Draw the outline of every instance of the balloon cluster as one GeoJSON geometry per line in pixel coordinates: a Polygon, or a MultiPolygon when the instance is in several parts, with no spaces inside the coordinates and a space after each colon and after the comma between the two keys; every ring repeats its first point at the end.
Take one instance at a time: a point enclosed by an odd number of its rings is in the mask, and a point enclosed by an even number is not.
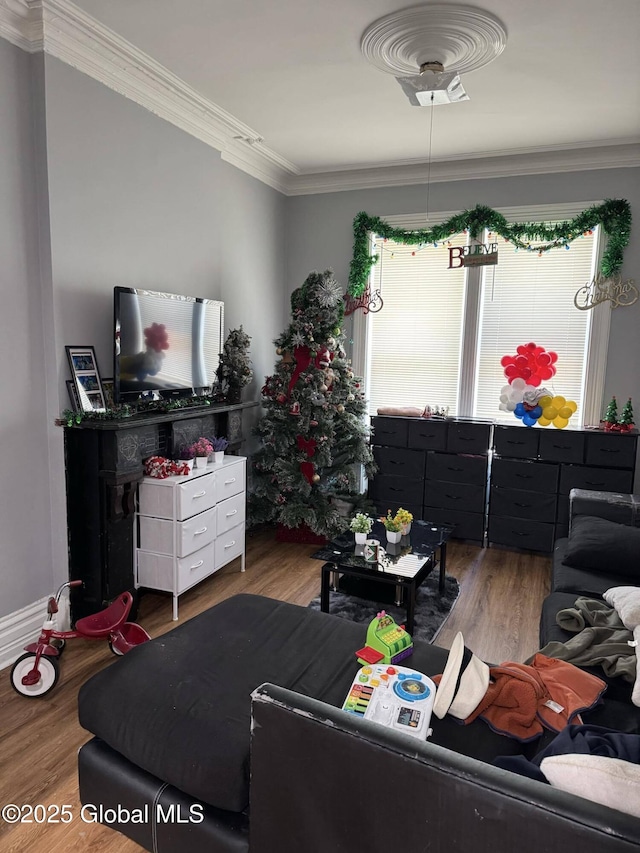
{"type": "Polygon", "coordinates": [[[505,375],[509,383],[501,389],[499,409],[503,411],[510,411],[528,427],[537,425],[545,427],[551,424],[560,429],[565,428],[578,407],[575,402],[553,394],[544,387],[539,387],[542,381],[550,379],[556,372],[555,364],[557,357],[556,352],[549,352],[531,342],[517,348],[517,355],[505,355],[501,360],[505,375]]]}

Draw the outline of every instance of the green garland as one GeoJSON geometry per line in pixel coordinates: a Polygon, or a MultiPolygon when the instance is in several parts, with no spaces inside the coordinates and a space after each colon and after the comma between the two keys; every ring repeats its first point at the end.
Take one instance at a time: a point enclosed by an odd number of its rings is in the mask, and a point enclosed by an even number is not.
{"type": "Polygon", "coordinates": [[[378,255],[369,253],[368,233],[372,232],[384,238],[410,245],[436,243],[446,240],[453,235],[467,230],[474,239],[486,229],[497,234],[518,248],[542,253],[554,248],[565,247],[572,241],[598,225],[602,226],[608,238],[607,245],[602,257],[600,269],[605,278],[620,270],[623,260],[623,252],[629,241],[631,226],[631,212],[629,203],[623,199],[613,199],[587,209],[573,219],[552,225],[541,223],[509,223],[502,214],[486,206],[477,206],[454,216],[445,222],[427,230],[408,231],[393,227],[380,218],[359,212],[354,219],[354,241],[353,258],[350,265],[348,294],[355,297],[359,296],[365,291],[371,267],[378,261],[378,255]],[[531,248],[530,240],[543,240],[543,244],[531,248]]]}
{"type": "Polygon", "coordinates": [[[69,427],[77,426],[86,421],[111,421],[125,419],[142,412],[147,412],[165,413],[179,409],[200,408],[204,406],[210,406],[221,402],[212,397],[201,396],[192,398],[164,401],[155,401],[137,404],[125,404],[113,409],[109,409],[99,412],[92,411],[88,412],[81,412],[65,409],[54,423],[58,426],[69,427]]]}

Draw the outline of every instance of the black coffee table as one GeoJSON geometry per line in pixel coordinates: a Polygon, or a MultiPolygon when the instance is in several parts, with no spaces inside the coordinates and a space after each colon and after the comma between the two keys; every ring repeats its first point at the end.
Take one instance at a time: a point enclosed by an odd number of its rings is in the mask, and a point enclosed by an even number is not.
{"type": "Polygon", "coordinates": [[[350,532],[341,534],[313,554],[312,558],[324,561],[321,571],[321,611],[329,613],[330,586],[331,575],[345,575],[395,586],[398,606],[405,603],[407,611],[407,632],[413,634],[416,596],[417,589],[435,567],[439,566],[439,593],[444,591],[446,564],[446,544],[454,528],[425,521],[413,521],[409,534],[396,544],[387,543],[385,530],[381,522],[376,522],[368,538],[380,540],[381,549],[378,563],[367,563],[364,558],[364,546],[355,544],[354,534],[350,532]]]}

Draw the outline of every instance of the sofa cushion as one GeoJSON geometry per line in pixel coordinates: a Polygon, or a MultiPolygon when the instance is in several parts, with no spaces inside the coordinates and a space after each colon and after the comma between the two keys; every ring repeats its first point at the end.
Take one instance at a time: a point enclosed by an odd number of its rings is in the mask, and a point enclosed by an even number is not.
{"type": "Polygon", "coordinates": [[[627,761],[602,755],[580,754],[569,754],[545,757],[540,764],[542,771],[552,786],[635,816],[640,818],[640,765],[627,761]]]}
{"type": "Polygon", "coordinates": [[[553,556],[551,589],[555,592],[570,592],[575,594],[601,598],[606,590],[613,586],[622,586],[633,584],[634,580],[621,573],[610,570],[607,575],[597,570],[589,570],[568,565],[565,560],[569,540],[565,538],[556,541],[553,556]]]}
{"type": "MultiPolygon", "coordinates": [[[[230,811],[244,811],[249,799],[250,702],[251,691],[267,681],[341,708],[359,666],[354,654],[364,643],[367,626],[291,604],[253,595],[236,595],[152,641],[139,646],[85,683],[79,693],[79,723],[137,766],[203,802],[230,811]]],[[[432,718],[433,742],[488,763],[500,754],[517,754],[522,748],[518,742],[492,732],[483,722],[464,727],[454,720],[432,718]]],[[[430,677],[444,671],[448,650],[416,641],[413,655],[405,663],[430,677]]]]}
{"type": "Polygon", "coordinates": [[[617,523],[606,519],[593,516],[575,516],[572,522],[570,535],[564,559],[565,563],[576,568],[598,571],[604,574],[614,573],[640,577],[640,528],[617,523]]]}

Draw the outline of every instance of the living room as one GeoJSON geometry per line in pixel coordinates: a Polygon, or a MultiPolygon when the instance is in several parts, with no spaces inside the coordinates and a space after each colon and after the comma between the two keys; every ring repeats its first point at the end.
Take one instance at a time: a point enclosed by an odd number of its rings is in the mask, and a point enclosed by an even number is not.
{"type": "MultiPolygon", "coordinates": [[[[185,107],[193,132],[165,119],[168,104],[142,100],[141,85],[111,71],[107,85],[89,74],[80,57],[87,55],[92,15],[103,54],[107,30],[118,32],[117,20],[103,20],[96,4],[43,3],[46,25],[42,41],[34,36],[33,3],[0,3],[0,151],[4,317],[2,376],[12,402],[4,420],[2,455],[5,485],[0,524],[3,546],[3,595],[0,607],[0,654],[5,667],[40,626],[47,596],[68,578],[67,530],[63,432],[54,422],[68,405],[66,344],[92,344],[103,376],[112,372],[112,296],[114,286],[139,286],[224,300],[227,328],[243,325],[250,335],[254,379],[244,398],[258,400],[263,378],[272,373],[276,357],[273,342],[289,321],[289,297],[312,270],[330,267],[346,290],[353,247],[353,219],[359,211],[383,217],[423,214],[428,193],[431,211],[461,211],[483,204],[495,209],[574,204],[579,210],[606,199],[626,199],[634,212],[640,199],[637,104],[636,3],[622,2],[604,10],[600,3],[537,4],[526,27],[512,18],[508,3],[492,3],[489,8],[508,25],[505,76],[514,73],[516,46],[534,42],[543,51],[546,32],[586,18],[589,26],[572,30],[583,59],[569,70],[577,76],[560,82],[543,57],[536,71],[537,106],[520,118],[520,143],[498,145],[489,157],[446,159],[447,142],[439,112],[433,119],[440,152],[427,182],[428,124],[420,118],[420,143],[400,157],[405,174],[385,174],[375,153],[357,155],[363,141],[352,142],[339,166],[315,170],[313,161],[303,161],[282,185],[270,162],[251,153],[263,143],[234,140],[238,126],[222,140],[185,107]],[[605,96],[588,103],[590,133],[542,141],[536,131],[536,115],[551,109],[559,125],[571,88],[590,88],[590,76],[601,76],[608,67],[605,96]],[[28,446],[39,474],[38,484],[18,475],[13,447],[28,446]],[[62,19],[71,23],[65,39],[76,48],[64,51],[55,35],[62,19]],[[623,98],[618,74],[630,88],[623,98]],[[629,64],[626,74],[617,69],[623,60],[629,64]]],[[[450,552],[449,570],[475,579],[456,605],[440,641],[448,647],[459,628],[475,652],[488,659],[532,654],[540,605],[548,583],[549,557],[455,543],[450,552]],[[527,571],[539,598],[522,617],[493,594],[505,561],[513,574],[527,571]],[[526,639],[500,647],[495,636],[515,633],[515,623],[528,622],[526,639]],[[473,571],[487,565],[486,576],[473,571]]],[[[248,590],[306,605],[319,591],[320,571],[306,547],[249,539],[246,580],[236,573],[224,577],[224,595],[248,590]]],[[[639,304],[613,309],[603,377],[602,411],[612,396],[640,400],[639,304]]],[[[405,4],[359,9],[348,29],[360,62],[373,78],[361,95],[369,98],[381,76],[359,56],[359,35],[372,20],[405,4]]],[[[76,690],[90,669],[111,662],[97,647],[66,673],[59,690],[76,690]]],[[[70,694],[52,693],[46,727],[31,730],[44,754],[59,702],[65,717],[75,712],[70,694]]],[[[634,227],[621,270],[624,279],[635,279],[640,253],[634,227]]],[[[338,148],[339,125],[314,126],[324,149],[338,148]]],[[[145,51],[135,32],[144,33],[144,20],[133,20],[121,36],[145,51]]],[[[299,125],[305,126],[319,95],[298,101],[299,125]]],[[[295,14],[324,18],[330,11],[306,5],[295,14]]],[[[285,31],[292,10],[282,3],[278,22],[285,31]]],[[[199,596],[181,612],[181,620],[198,612],[199,596]]],[[[450,138],[473,137],[474,129],[462,126],[450,138]]],[[[147,629],[159,631],[172,626],[158,617],[147,629]]],[[[27,704],[30,718],[42,714],[42,703],[27,704]]],[[[256,408],[246,418],[247,437],[259,414],[256,408]]],[[[16,767],[3,762],[3,774],[8,782],[16,767]]],[[[295,20],[302,38],[314,29],[295,20]]],[[[60,752],[75,751],[75,744],[61,742],[60,752]]],[[[202,605],[219,601],[217,589],[202,605]]],[[[191,28],[198,29],[197,12],[192,11],[191,28]]],[[[281,142],[265,135],[277,152],[281,142]]],[[[25,749],[20,761],[33,764],[25,749]]],[[[336,21],[345,13],[336,3],[336,21]]],[[[244,63],[253,57],[241,47],[244,63]]]]}

